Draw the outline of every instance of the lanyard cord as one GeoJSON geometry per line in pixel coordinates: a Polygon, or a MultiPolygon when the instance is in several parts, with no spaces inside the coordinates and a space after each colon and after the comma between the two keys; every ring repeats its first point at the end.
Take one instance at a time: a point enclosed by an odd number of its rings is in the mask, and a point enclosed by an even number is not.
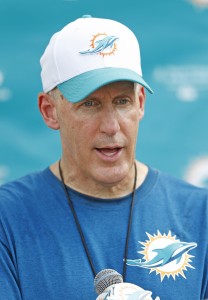
{"type": "MultiPolygon", "coordinates": [[[[61,160],[59,160],[59,171],[63,188],[65,192],[72,213],[77,227],[79,233],[81,238],[82,242],[84,248],[89,262],[94,276],[95,277],[97,273],[96,272],[87,246],[83,232],[81,227],[76,213],[72,202],[69,196],[66,184],[65,184],[61,167],[61,160]]],[[[125,283],[126,275],[126,264],[128,251],[128,247],[130,235],[130,230],[131,228],[133,211],[135,195],[136,186],[137,178],[137,170],[136,163],[134,163],[135,172],[133,189],[132,194],[132,198],[129,216],[129,220],[128,223],[126,240],[124,254],[123,276],[123,280],[125,283]]]]}

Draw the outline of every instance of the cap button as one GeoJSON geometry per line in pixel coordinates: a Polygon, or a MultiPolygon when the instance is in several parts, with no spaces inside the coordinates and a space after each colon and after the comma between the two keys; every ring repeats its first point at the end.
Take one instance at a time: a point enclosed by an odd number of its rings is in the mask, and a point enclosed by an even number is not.
{"type": "Polygon", "coordinates": [[[83,15],[82,18],[92,18],[92,16],[90,15],[83,15]]]}

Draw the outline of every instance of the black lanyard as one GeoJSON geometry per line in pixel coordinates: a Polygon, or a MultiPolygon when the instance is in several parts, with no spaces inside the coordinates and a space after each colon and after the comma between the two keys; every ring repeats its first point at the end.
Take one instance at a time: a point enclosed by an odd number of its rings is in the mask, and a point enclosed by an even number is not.
{"type": "MultiPolygon", "coordinates": [[[[89,262],[94,276],[95,277],[97,273],[95,270],[95,268],[86,243],[85,238],[76,213],[72,202],[69,196],[66,184],[65,184],[61,167],[61,160],[59,160],[59,171],[61,179],[62,184],[70,207],[76,224],[79,233],[81,238],[82,242],[84,248],[89,262]]],[[[123,280],[125,283],[126,273],[126,264],[128,251],[128,247],[130,235],[130,230],[131,228],[133,211],[135,195],[136,186],[137,178],[137,172],[136,161],[134,164],[135,172],[133,188],[132,194],[132,198],[129,216],[127,231],[125,247],[124,251],[124,255],[123,274],[123,280]]]]}

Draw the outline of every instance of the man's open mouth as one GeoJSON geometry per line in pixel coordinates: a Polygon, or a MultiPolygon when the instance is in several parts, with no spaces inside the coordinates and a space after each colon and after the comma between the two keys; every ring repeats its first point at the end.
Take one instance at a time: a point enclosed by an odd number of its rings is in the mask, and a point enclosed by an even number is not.
{"type": "Polygon", "coordinates": [[[112,148],[97,148],[95,149],[101,153],[101,154],[106,156],[108,157],[112,157],[116,155],[120,152],[122,148],[120,147],[116,147],[112,148]]]}

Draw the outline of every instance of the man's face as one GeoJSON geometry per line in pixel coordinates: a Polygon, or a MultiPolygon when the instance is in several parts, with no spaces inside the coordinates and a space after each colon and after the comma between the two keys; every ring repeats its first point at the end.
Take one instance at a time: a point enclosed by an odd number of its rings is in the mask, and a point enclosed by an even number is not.
{"type": "Polygon", "coordinates": [[[135,155],[135,148],[139,125],[139,121],[142,117],[144,112],[144,105],[145,97],[143,88],[139,89],[135,92],[134,83],[126,81],[122,81],[109,84],[97,90],[85,99],[75,104],[71,103],[65,99],[59,99],[56,108],[63,150],[63,160],[67,162],[68,168],[75,171],[76,176],[79,176],[81,182],[86,180],[105,185],[113,185],[121,181],[126,177],[133,166],[135,155]]]}

